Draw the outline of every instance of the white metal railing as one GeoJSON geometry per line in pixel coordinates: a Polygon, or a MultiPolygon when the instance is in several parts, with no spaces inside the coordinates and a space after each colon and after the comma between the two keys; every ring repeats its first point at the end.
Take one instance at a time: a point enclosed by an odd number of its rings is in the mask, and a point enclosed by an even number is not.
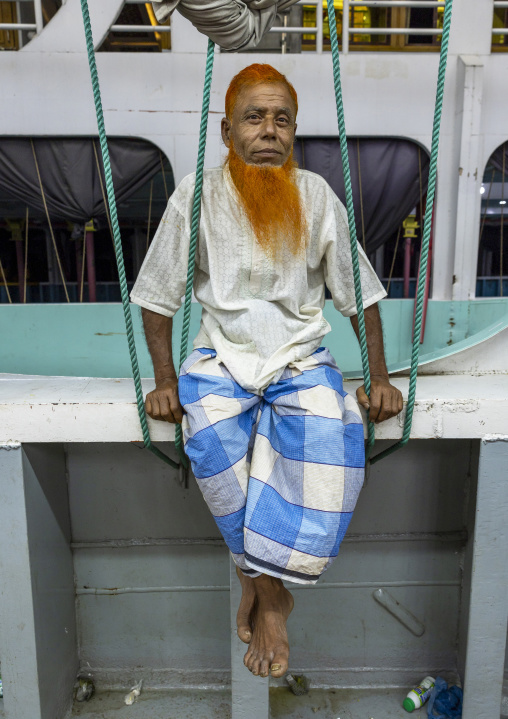
{"type": "MultiPolygon", "coordinates": [[[[438,36],[442,34],[442,28],[428,28],[388,27],[384,28],[362,27],[355,27],[350,25],[350,8],[360,7],[391,8],[444,8],[445,4],[444,0],[343,0],[342,27],[342,52],[346,54],[349,50],[349,39],[351,34],[360,35],[401,35],[424,36],[438,36]]],[[[271,28],[270,32],[282,34],[282,52],[285,53],[285,36],[290,33],[305,35],[314,35],[316,39],[316,53],[323,53],[323,13],[318,11],[322,6],[322,0],[299,0],[298,5],[316,5],[316,27],[308,27],[298,26],[292,27],[285,25],[271,28]]],[[[494,4],[501,7],[508,7],[508,0],[498,0],[494,4]]],[[[505,35],[504,31],[498,32],[505,35]]],[[[284,19],[287,23],[287,15],[284,19]]]]}
{"type": "MultiPolygon", "coordinates": [[[[17,0],[17,3],[33,3],[34,10],[35,22],[31,23],[18,22],[14,23],[0,23],[0,31],[30,31],[38,34],[42,31],[43,27],[42,0],[17,0]]],[[[21,44],[21,37],[20,39],[20,46],[21,44]]]]}
{"type": "MultiPolygon", "coordinates": [[[[299,0],[298,5],[316,5],[316,23],[315,27],[292,27],[285,25],[282,27],[272,27],[270,31],[271,33],[282,33],[282,52],[284,55],[285,49],[285,35],[288,33],[293,33],[313,35],[315,36],[316,44],[316,53],[321,54],[323,50],[323,13],[317,10],[322,6],[322,0],[299,0]]],[[[285,22],[287,22],[287,14],[284,18],[285,22]]]]}
{"type": "Polygon", "coordinates": [[[171,26],[161,25],[154,26],[152,25],[113,25],[110,27],[110,31],[115,32],[123,32],[127,33],[134,32],[134,33],[138,32],[140,33],[145,32],[160,33],[171,32],[171,26]]]}

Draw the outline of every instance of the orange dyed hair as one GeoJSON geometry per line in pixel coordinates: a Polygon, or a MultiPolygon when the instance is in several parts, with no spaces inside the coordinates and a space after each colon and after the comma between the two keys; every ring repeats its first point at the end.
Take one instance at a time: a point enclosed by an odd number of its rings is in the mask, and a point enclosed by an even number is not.
{"type": "Polygon", "coordinates": [[[284,75],[268,64],[252,64],[239,72],[232,80],[227,91],[225,101],[225,107],[226,117],[230,120],[232,115],[238,96],[244,87],[251,86],[258,84],[272,84],[281,83],[286,86],[294,102],[297,112],[298,106],[297,94],[293,86],[284,75]]]}

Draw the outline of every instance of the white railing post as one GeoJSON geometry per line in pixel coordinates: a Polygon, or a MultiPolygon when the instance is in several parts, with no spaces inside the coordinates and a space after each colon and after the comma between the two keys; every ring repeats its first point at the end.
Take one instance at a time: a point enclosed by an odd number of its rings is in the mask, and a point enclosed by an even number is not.
{"type": "Polygon", "coordinates": [[[322,2],[319,0],[316,4],[316,29],[317,27],[316,36],[316,53],[322,54],[323,50],[323,9],[322,2]]]}
{"type": "MultiPolygon", "coordinates": [[[[17,22],[20,22],[21,13],[20,10],[20,3],[18,0],[16,3],[16,16],[17,22]]],[[[18,47],[20,50],[23,46],[23,38],[22,33],[19,29],[18,32],[18,47]]]]}
{"type": "Polygon", "coordinates": [[[34,0],[34,11],[35,15],[36,33],[39,34],[43,31],[43,20],[42,7],[41,0],[34,0]]]}
{"type": "Polygon", "coordinates": [[[349,0],[344,0],[343,5],[342,30],[342,53],[349,53],[349,20],[350,16],[349,7],[349,0]]]}

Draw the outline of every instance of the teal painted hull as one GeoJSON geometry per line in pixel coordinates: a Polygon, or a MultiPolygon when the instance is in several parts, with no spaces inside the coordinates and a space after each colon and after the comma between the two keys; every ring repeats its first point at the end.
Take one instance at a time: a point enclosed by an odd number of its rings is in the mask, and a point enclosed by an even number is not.
{"type": "MultiPolygon", "coordinates": [[[[57,304],[3,305],[0,311],[0,373],[103,377],[130,377],[131,373],[121,304],[57,304]]],[[[463,302],[429,301],[426,332],[420,355],[420,364],[446,357],[480,343],[508,327],[508,298],[490,298],[463,302]]],[[[391,372],[405,370],[409,365],[414,300],[385,300],[380,303],[384,329],[387,361],[391,372]]],[[[361,377],[361,361],[357,342],[348,319],[336,312],[331,302],[327,302],[324,312],[333,329],[322,341],[331,351],[345,375],[349,377],[361,377]]],[[[133,305],[132,309],[141,376],[149,377],[154,375],[143,334],[139,307],[133,305]]],[[[178,311],[174,322],[175,358],[179,353],[179,339],[183,314],[178,311]]],[[[194,303],[189,336],[196,336],[199,326],[200,306],[194,303]]]]}

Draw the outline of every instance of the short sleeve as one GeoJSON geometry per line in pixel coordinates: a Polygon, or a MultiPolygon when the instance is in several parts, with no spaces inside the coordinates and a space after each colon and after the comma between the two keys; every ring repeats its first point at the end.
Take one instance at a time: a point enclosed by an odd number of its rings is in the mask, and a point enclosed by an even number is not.
{"type": "Polygon", "coordinates": [[[131,293],[130,298],[133,303],[167,317],[172,317],[181,306],[186,284],[190,235],[190,224],[187,218],[190,214],[186,211],[187,199],[179,186],[171,198],[151,244],[131,293]]]}
{"type": "MultiPolygon", "coordinates": [[[[325,282],[331,294],[335,308],[345,316],[351,316],[357,313],[347,214],[344,207],[338,198],[334,195],[330,205],[330,220],[324,235],[325,252],[323,257],[325,282]]],[[[386,292],[359,243],[358,250],[363,302],[364,309],[370,306],[386,296],[386,292]]]]}

